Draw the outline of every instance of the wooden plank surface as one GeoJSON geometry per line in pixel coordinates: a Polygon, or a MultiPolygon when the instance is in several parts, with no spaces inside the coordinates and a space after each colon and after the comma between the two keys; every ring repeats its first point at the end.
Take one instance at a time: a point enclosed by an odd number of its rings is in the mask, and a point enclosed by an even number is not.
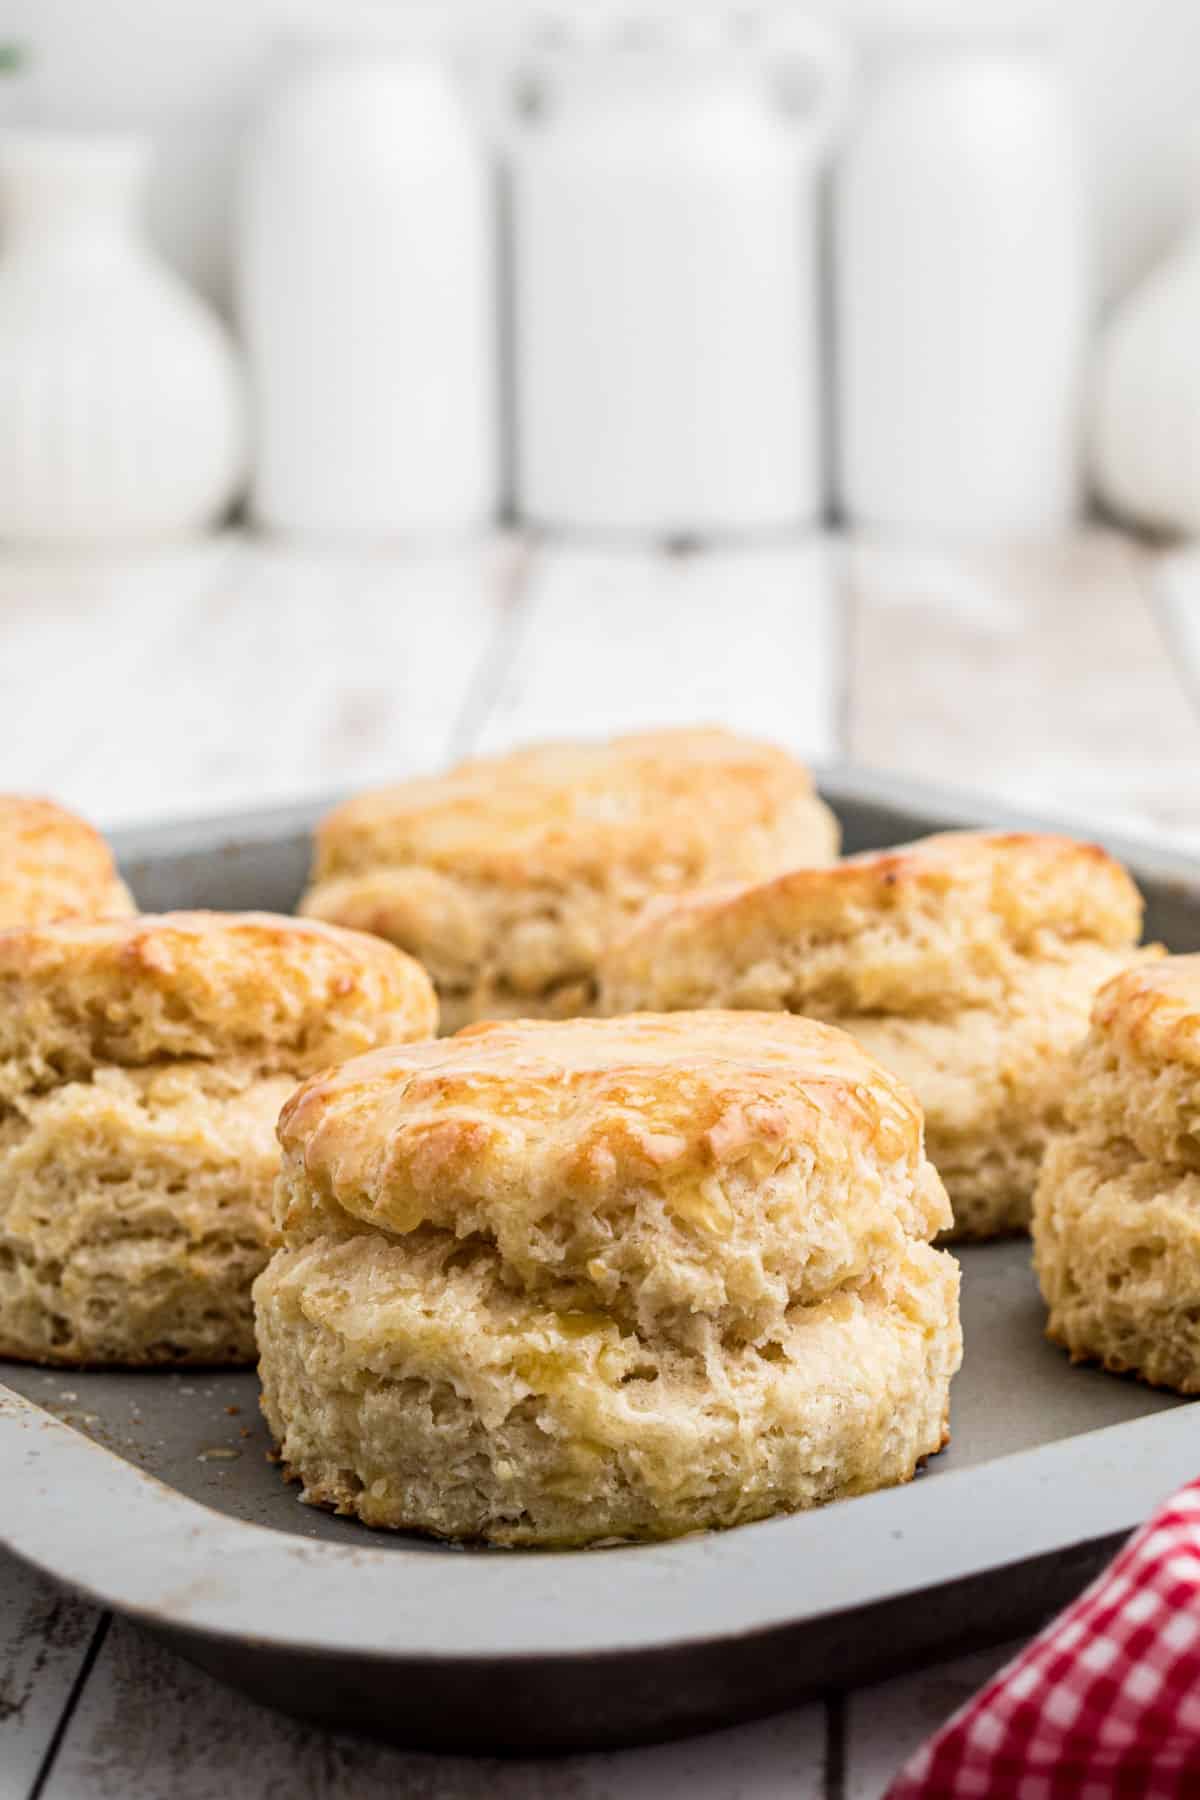
{"type": "Polygon", "coordinates": [[[81,1674],[101,1618],[96,1609],[70,1596],[0,1550],[0,1800],[19,1800],[34,1792],[59,1725],[81,1674]]]}
{"type": "Polygon", "coordinates": [[[648,549],[546,544],[531,559],[518,623],[504,658],[476,747],[487,751],[530,739],[597,735],[655,725],[715,722],[771,737],[814,758],[830,757],[838,747],[837,549],[821,538],[806,538],[763,547],[668,555],[648,549]]]}
{"type": "Polygon", "coordinates": [[[970,1655],[946,1664],[936,1665],[848,1696],[845,1701],[846,1743],[845,1775],[842,1800],[879,1800],[899,1768],[920,1745],[1021,1647],[1020,1641],[970,1655]]]}
{"type": "Polygon", "coordinates": [[[816,1800],[824,1794],[825,1725],[823,1707],[812,1707],[754,1725],[647,1750],[546,1760],[434,1757],[371,1744],[307,1727],[264,1709],[222,1686],[120,1619],[114,1624],[66,1732],[44,1792],[44,1800],[277,1800],[558,1800],[659,1800],[677,1794],[691,1800],[761,1799],[816,1800]]]}
{"type": "Polygon", "coordinates": [[[1183,840],[1200,839],[1200,722],[1154,614],[1151,553],[1112,532],[1093,531],[1060,544],[1021,550],[939,552],[858,546],[847,559],[852,639],[848,749],[852,759],[894,772],[969,787],[1054,813],[1138,829],[1158,827],[1183,840]]]}
{"type": "Polygon", "coordinates": [[[44,788],[105,824],[202,813],[373,782],[436,765],[446,758],[483,666],[506,629],[508,593],[523,552],[503,539],[407,557],[331,549],[300,554],[274,542],[225,537],[140,560],[86,571],[47,563],[0,561],[0,703],[6,722],[0,742],[0,787],[44,788]]]}

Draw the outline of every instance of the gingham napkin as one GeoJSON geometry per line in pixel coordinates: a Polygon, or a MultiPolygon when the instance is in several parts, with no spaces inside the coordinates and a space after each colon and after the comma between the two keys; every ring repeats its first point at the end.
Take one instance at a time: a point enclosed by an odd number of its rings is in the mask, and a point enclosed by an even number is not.
{"type": "Polygon", "coordinates": [[[994,1800],[1200,1800],[1200,1479],[1184,1488],[1140,1530],[1097,1581],[942,1727],[911,1760],[890,1788],[886,1800],[942,1800],[984,1796],[994,1800]]]}

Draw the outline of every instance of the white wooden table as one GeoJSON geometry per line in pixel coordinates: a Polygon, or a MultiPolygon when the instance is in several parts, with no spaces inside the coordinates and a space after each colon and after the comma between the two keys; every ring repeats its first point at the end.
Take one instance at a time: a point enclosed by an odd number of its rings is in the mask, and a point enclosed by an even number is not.
{"type": "MultiPolygon", "coordinates": [[[[774,737],[816,758],[841,757],[1200,848],[1200,564],[1188,554],[1160,555],[1099,529],[1041,549],[964,551],[812,539],[757,548],[676,554],[507,540],[422,554],[303,549],[230,537],[108,566],[0,561],[0,788],[45,789],[107,824],[220,810],[377,780],[525,738],[714,719],[774,737]]],[[[692,1800],[876,1800],[904,1755],[1003,1659],[997,1650],[754,1725],[676,1746],[548,1763],[490,1762],[409,1754],[309,1730],[246,1702],[125,1625],[59,1592],[0,1553],[0,1800],[364,1800],[401,1795],[418,1800],[646,1800],[677,1795],[692,1800]]]]}

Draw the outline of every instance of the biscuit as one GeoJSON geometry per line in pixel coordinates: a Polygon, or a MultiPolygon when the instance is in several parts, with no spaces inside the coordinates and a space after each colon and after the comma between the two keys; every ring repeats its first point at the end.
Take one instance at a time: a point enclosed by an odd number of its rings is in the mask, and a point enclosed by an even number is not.
{"type": "Polygon", "coordinates": [[[127,916],[135,910],[132,896],[118,876],[111,852],[101,836],[84,820],[46,799],[0,793],[0,928],[66,919],[127,916]]]}
{"type": "Polygon", "coordinates": [[[1024,1228],[1045,1144],[1061,1121],[1068,1052],[1085,1032],[1094,991],[1138,956],[1142,901],[1128,874],[1099,848],[1050,835],[947,833],[893,850],[852,857],[828,868],[792,870],[769,881],[655,900],[601,959],[598,1010],[605,1014],[717,1006],[801,1013],[829,1021],[851,1033],[913,1089],[925,1110],[928,1152],[944,1180],[954,1209],[954,1237],[979,1238],[1024,1228]]]}
{"type": "Polygon", "coordinates": [[[374,1053],[306,1084],[283,1108],[277,1218],[283,1243],[255,1285],[264,1409],[288,1473],[303,1484],[303,1497],[380,1525],[504,1543],[574,1544],[726,1526],[904,1480],[944,1442],[949,1382],[960,1358],[956,1265],[927,1242],[951,1217],[942,1186],[923,1153],[920,1109],[905,1089],[841,1032],[789,1016],[720,1013],[479,1024],[447,1040],[374,1053]]]}
{"type": "Polygon", "coordinates": [[[756,879],[798,864],[828,861],[837,851],[837,821],[815,793],[809,771],[783,750],[711,728],[651,732],[598,744],[553,744],[467,762],[443,775],[360,796],[332,812],[318,828],[312,882],[300,912],[381,935],[419,958],[436,981],[445,1031],[482,1017],[566,1017],[590,1010],[599,949],[651,895],[717,881],[756,879]]]}
{"type": "Polygon", "coordinates": [[[1113,1372],[1135,1371],[1149,1382],[1187,1393],[1200,1392],[1200,956],[1180,956],[1126,972],[1102,989],[1093,1008],[1091,1032],[1075,1052],[1065,1105],[1066,1128],[1047,1153],[1035,1200],[1033,1226],[1035,1263],[1049,1312],[1048,1335],[1079,1360],[1098,1361],[1113,1372]]]}
{"type": "Polygon", "coordinates": [[[87,1080],[99,1065],[144,1066],[160,1061],[235,1059],[300,1077],[384,1043],[430,1035],[436,1028],[436,1003],[424,970],[380,940],[318,923],[255,913],[179,912],[114,921],[85,921],[0,934],[0,1100],[72,1079],[87,1080]]]}
{"type": "Polygon", "coordinates": [[[250,1284],[270,1254],[272,1189],[280,1162],[274,1129],[280,1108],[303,1076],[365,1048],[428,1034],[437,1024],[432,989],[420,966],[380,941],[327,927],[268,916],[193,913],[29,927],[0,934],[0,1355],[63,1364],[239,1363],[255,1358],[250,1284]]]}

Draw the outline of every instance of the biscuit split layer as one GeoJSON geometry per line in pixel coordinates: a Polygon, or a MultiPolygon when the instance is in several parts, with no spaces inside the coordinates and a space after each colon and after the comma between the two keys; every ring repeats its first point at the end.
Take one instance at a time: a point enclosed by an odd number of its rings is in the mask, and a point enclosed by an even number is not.
{"type": "Polygon", "coordinates": [[[789,1011],[825,1019],[852,1034],[911,1087],[925,1110],[928,1150],[951,1195],[956,1238],[986,1237],[1024,1228],[1045,1145],[1062,1121],[1068,1054],[1085,1031],[1096,989],[1136,958],[1142,908],[1137,889],[1121,866],[1096,847],[1049,835],[947,833],[890,851],[849,858],[829,868],[791,871],[766,882],[654,901],[601,961],[601,1012],[715,1006],[789,1011]]]}
{"type": "Polygon", "coordinates": [[[842,1034],[801,1019],[722,1014],[479,1026],[439,1043],[373,1055],[307,1085],[283,1110],[279,1220],[284,1243],[255,1285],[265,1416],[305,1497],[378,1524],[509,1543],[577,1543],[728,1525],[905,1479],[944,1441],[949,1380],[960,1359],[956,1265],[926,1241],[950,1219],[944,1193],[922,1151],[920,1111],[905,1090],[842,1034]]]}
{"type": "Polygon", "coordinates": [[[1106,986],[1096,998],[1090,1034],[1076,1053],[1065,1109],[1066,1129],[1047,1154],[1036,1197],[1033,1227],[1036,1267],[1049,1310],[1048,1333],[1078,1360],[1096,1360],[1114,1372],[1135,1371],[1151,1383],[1190,1393],[1200,1392],[1200,957],[1186,955],[1128,972],[1106,986]]]}
{"type": "Polygon", "coordinates": [[[602,947],[652,894],[724,880],[758,878],[797,864],[828,861],[837,851],[837,821],[814,792],[810,771],[783,750],[716,730],[690,729],[644,733],[597,744],[552,744],[466,762],[442,775],[359,796],[330,814],[318,828],[312,885],[301,904],[302,913],[380,935],[418,957],[438,987],[444,1031],[484,1017],[569,1017],[589,1010],[594,998],[596,961],[602,947]]]}
{"type": "Polygon", "coordinates": [[[427,1034],[437,1017],[431,987],[418,965],[375,939],[265,915],[176,914],[108,922],[53,925],[0,933],[0,1354],[60,1364],[240,1363],[255,1357],[250,1284],[270,1253],[272,1192],[279,1161],[274,1129],[280,1107],[304,1075],[362,1047],[427,1034]]]}

